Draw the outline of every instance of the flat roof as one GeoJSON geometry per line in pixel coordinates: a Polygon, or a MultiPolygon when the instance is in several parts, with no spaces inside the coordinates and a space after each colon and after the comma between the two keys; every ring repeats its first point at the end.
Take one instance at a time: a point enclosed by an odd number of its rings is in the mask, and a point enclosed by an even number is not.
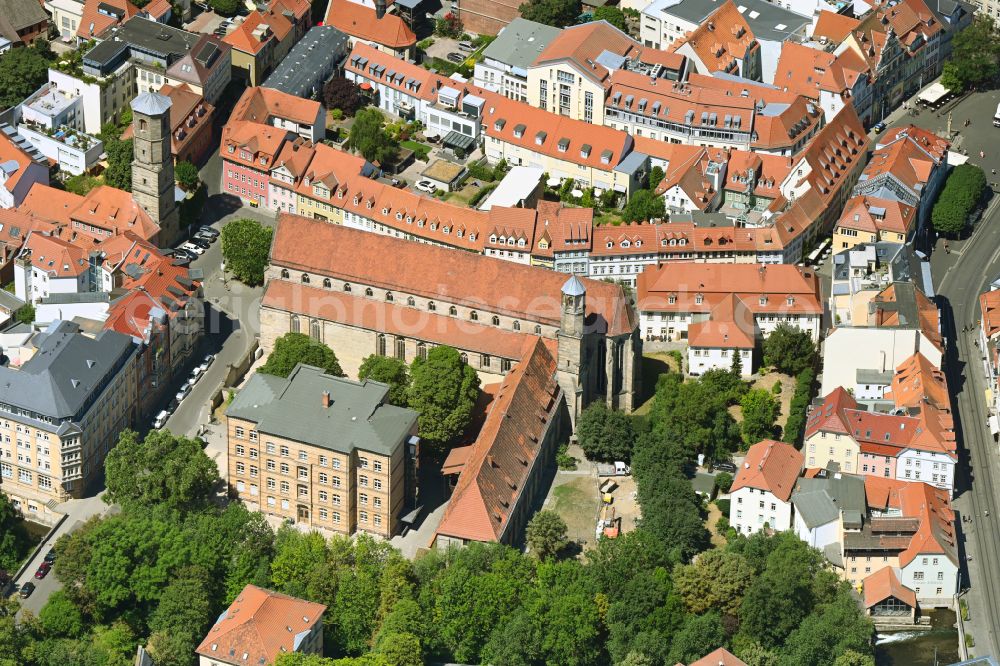
{"type": "Polygon", "coordinates": [[[452,163],[442,160],[437,160],[422,171],[421,175],[440,182],[449,183],[459,177],[465,171],[465,167],[461,165],[452,163]]]}
{"type": "Polygon", "coordinates": [[[135,17],[112,29],[105,40],[98,44],[84,55],[84,61],[89,64],[96,63],[104,65],[118,57],[124,47],[136,48],[144,52],[171,61],[185,55],[194,45],[201,36],[177,28],[140,17],[135,17]]]}
{"type": "Polygon", "coordinates": [[[541,167],[513,166],[478,209],[485,211],[490,210],[493,206],[512,207],[519,205],[523,200],[530,196],[540,183],[544,172],[541,167]]]}
{"type": "Polygon", "coordinates": [[[78,98],[62,93],[54,83],[48,82],[23,102],[23,106],[48,117],[53,117],[65,111],[78,98]]]}
{"type": "MultiPolygon", "coordinates": [[[[749,25],[754,36],[759,40],[776,41],[783,41],[806,25],[811,24],[811,18],[788,10],[764,0],[735,0],[736,6],[749,25]]],[[[660,15],[677,17],[687,22],[699,25],[724,4],[722,0],[656,0],[642,12],[653,16],[660,15]]]]}
{"type": "Polygon", "coordinates": [[[518,17],[502,29],[495,40],[482,52],[483,59],[492,59],[510,66],[525,69],[531,65],[542,51],[561,33],[561,29],[518,17]]]}

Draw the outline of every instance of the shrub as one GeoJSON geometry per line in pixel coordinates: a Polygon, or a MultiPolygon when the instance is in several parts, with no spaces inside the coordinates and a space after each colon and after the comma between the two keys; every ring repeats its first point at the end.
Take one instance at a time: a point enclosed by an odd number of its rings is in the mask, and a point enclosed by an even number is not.
{"type": "Polygon", "coordinates": [[[772,387],[771,392],[775,395],[780,395],[782,391],[782,388],[780,380],[775,382],[772,387]]]}
{"type": "Polygon", "coordinates": [[[577,469],[577,459],[567,453],[568,443],[564,442],[557,450],[556,460],[557,466],[559,470],[570,471],[577,469]]]}
{"type": "Polygon", "coordinates": [[[815,377],[812,369],[807,368],[797,375],[795,391],[791,400],[789,415],[784,430],[783,441],[798,446],[805,426],[807,409],[812,396],[813,386],[815,377]]]}
{"type": "Polygon", "coordinates": [[[731,503],[729,499],[719,499],[714,502],[719,509],[723,516],[728,516],[731,508],[731,503]]]}

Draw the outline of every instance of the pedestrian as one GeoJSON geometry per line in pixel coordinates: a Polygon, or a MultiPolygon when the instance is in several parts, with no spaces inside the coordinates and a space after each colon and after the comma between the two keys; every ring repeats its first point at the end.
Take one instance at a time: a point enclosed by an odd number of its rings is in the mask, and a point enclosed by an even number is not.
{"type": "Polygon", "coordinates": [[[985,157],[985,152],[981,150],[980,150],[979,154],[981,159],[985,157]]]}

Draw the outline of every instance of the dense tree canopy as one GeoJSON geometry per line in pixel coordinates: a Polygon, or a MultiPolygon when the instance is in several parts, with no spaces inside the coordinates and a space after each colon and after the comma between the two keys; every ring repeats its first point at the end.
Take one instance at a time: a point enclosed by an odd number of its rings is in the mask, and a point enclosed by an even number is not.
{"type": "Polygon", "coordinates": [[[602,401],[596,401],[586,408],[580,415],[577,421],[576,434],[580,445],[588,459],[602,462],[629,461],[636,435],[630,416],[620,411],[612,410],[602,401]]]}
{"type": "Polygon", "coordinates": [[[529,546],[536,556],[543,560],[554,557],[568,545],[567,532],[567,525],[557,512],[549,510],[542,510],[535,514],[529,522],[526,531],[526,540],[529,546]]]}
{"type": "Polygon", "coordinates": [[[45,43],[45,48],[30,47],[26,48],[13,48],[0,55],[0,108],[7,109],[21,102],[48,81],[48,69],[51,63],[51,51],[47,50],[49,44],[45,43]]]}
{"type": "Polygon", "coordinates": [[[324,104],[327,109],[339,109],[347,116],[353,116],[359,109],[365,105],[365,98],[362,96],[360,86],[343,76],[334,76],[324,85],[322,93],[324,104]]]}
{"type": "Polygon", "coordinates": [[[228,222],[222,229],[221,236],[222,255],[227,268],[236,279],[248,285],[253,286],[262,284],[268,263],[273,230],[252,219],[244,218],[228,222]]]}
{"type": "Polygon", "coordinates": [[[959,93],[994,80],[1000,72],[1000,31],[990,16],[977,14],[973,21],[969,26],[955,34],[952,43],[951,57],[944,65],[941,79],[941,83],[951,91],[959,93]]]}
{"type": "Polygon", "coordinates": [[[175,179],[179,185],[189,192],[194,190],[200,182],[200,175],[197,168],[192,162],[186,160],[178,163],[175,167],[175,179]]]}
{"type": "Polygon", "coordinates": [[[340,377],[345,377],[334,351],[324,344],[303,333],[290,332],[278,338],[266,362],[259,368],[259,372],[287,378],[294,368],[300,363],[321,368],[330,374],[340,377]]]}
{"type": "Polygon", "coordinates": [[[379,165],[387,165],[394,161],[398,151],[398,143],[389,135],[384,126],[385,118],[377,108],[369,107],[357,112],[351,128],[347,145],[358,152],[368,160],[379,165]]]}
{"type": "MultiPolygon", "coordinates": [[[[607,5],[598,7],[593,11],[593,21],[606,21],[623,32],[626,31],[626,18],[624,12],[616,6],[607,5]]],[[[650,184],[655,187],[659,180],[653,183],[651,178],[650,184]]],[[[661,180],[662,178],[662,169],[661,171],[661,180]]]]}
{"type": "Polygon", "coordinates": [[[406,395],[410,382],[409,372],[405,363],[400,359],[374,354],[363,359],[358,372],[359,380],[369,379],[388,384],[390,388],[388,398],[391,404],[402,407],[407,407],[407,399],[406,395]]]}
{"type": "Polygon", "coordinates": [[[815,345],[809,333],[797,327],[782,322],[765,339],[763,343],[764,364],[775,368],[780,372],[793,376],[814,365],[816,353],[815,345]]]}
{"type": "Polygon", "coordinates": [[[663,197],[655,195],[651,190],[639,189],[631,195],[622,212],[622,218],[626,223],[639,222],[647,222],[653,219],[662,219],[665,215],[665,203],[663,197]]]}
{"type": "Polygon", "coordinates": [[[742,415],[742,420],[740,426],[743,442],[747,447],[774,436],[775,423],[780,413],[780,404],[769,391],[762,389],[752,389],[745,394],[740,402],[742,415]]]}
{"type": "Polygon", "coordinates": [[[981,199],[987,185],[985,174],[981,168],[975,165],[966,163],[956,167],[949,176],[932,210],[932,224],[937,233],[947,236],[956,236],[961,234],[968,223],[970,214],[981,199]]]}
{"type": "Polygon", "coordinates": [[[519,6],[519,12],[522,17],[528,20],[560,28],[571,26],[575,24],[580,14],[580,0],[529,0],[519,6]]]}
{"type": "Polygon", "coordinates": [[[23,559],[27,556],[30,549],[30,539],[23,522],[21,512],[13,503],[7,495],[0,491],[0,569],[11,571],[16,571],[23,559]]]}
{"type": "Polygon", "coordinates": [[[415,358],[411,368],[411,382],[407,396],[408,405],[419,413],[419,435],[431,445],[444,446],[463,432],[470,422],[478,399],[479,377],[475,370],[462,360],[458,351],[449,346],[438,346],[429,351],[425,359],[415,358]]]}
{"type": "Polygon", "coordinates": [[[133,143],[132,139],[125,140],[111,139],[104,144],[108,165],[103,174],[104,181],[106,185],[130,192],[132,188],[132,163],[134,155],[133,143]]]}

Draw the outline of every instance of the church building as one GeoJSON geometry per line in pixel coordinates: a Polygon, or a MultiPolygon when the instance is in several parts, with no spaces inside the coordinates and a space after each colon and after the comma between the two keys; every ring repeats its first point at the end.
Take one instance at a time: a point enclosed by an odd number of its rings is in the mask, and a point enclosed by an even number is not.
{"type": "MultiPolygon", "coordinates": [[[[279,336],[292,331],[307,334],[333,348],[346,374],[355,377],[363,359],[372,354],[393,356],[408,363],[438,345],[452,345],[480,375],[483,385],[500,381],[523,355],[530,337],[539,337],[556,360],[556,377],[573,420],[588,403],[601,399],[612,408],[630,410],[637,406],[642,346],[637,316],[621,285],[561,274],[544,268],[516,264],[472,253],[366,232],[286,213],[280,216],[274,237],[261,307],[261,345],[267,353],[279,336]]],[[[435,220],[416,220],[415,224],[435,224],[435,220]]]]}

